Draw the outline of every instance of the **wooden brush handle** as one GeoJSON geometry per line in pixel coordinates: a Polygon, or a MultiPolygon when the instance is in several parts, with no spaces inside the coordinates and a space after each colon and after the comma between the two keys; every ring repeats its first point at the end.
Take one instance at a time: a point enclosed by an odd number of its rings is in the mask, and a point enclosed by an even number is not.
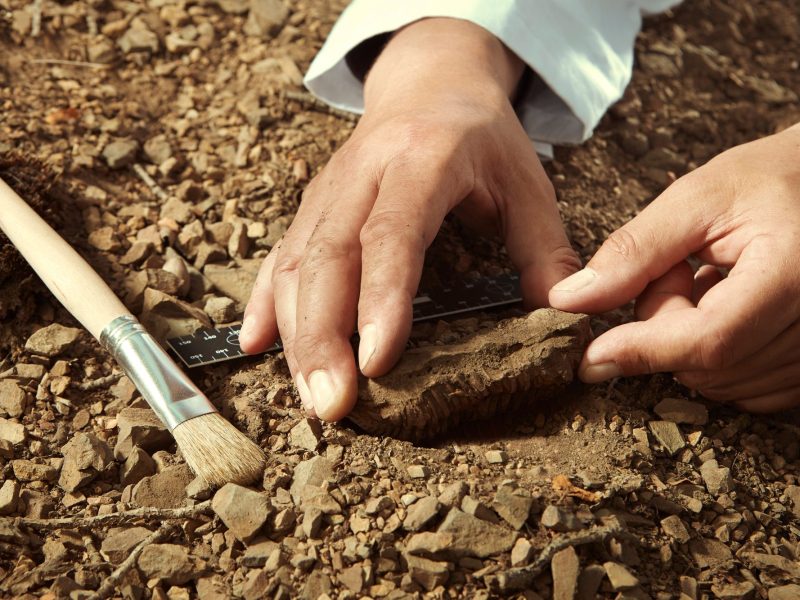
{"type": "Polygon", "coordinates": [[[0,227],[45,284],[68,311],[94,336],[99,339],[101,332],[114,318],[131,314],[109,287],[80,255],[62,238],[21,198],[0,178],[0,227]]]}

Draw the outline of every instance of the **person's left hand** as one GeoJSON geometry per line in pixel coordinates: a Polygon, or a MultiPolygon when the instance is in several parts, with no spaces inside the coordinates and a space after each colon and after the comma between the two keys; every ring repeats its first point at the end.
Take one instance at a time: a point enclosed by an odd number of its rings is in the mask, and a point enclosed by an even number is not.
{"type": "Polygon", "coordinates": [[[622,324],[598,337],[587,349],[580,368],[581,379],[591,384],[619,376],[671,371],[680,382],[713,400],[732,403],[742,409],[757,412],[775,411],[800,405],[800,175],[800,124],[778,134],[727,151],[700,168],[677,181],[630,222],[612,234],[584,269],[553,287],[549,296],[552,306],[569,311],[598,313],[621,306],[635,298],[638,322],[622,324]],[[695,275],[686,258],[692,254],[706,263],[695,275]],[[726,278],[718,268],[731,268],[726,278]]]}

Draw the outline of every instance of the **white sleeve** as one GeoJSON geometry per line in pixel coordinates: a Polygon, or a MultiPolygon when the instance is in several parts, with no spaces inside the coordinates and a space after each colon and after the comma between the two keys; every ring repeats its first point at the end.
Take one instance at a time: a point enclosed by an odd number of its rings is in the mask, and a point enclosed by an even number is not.
{"type": "Polygon", "coordinates": [[[663,12],[682,0],[450,0],[405,0],[401,1],[353,0],[341,16],[323,47],[313,61],[305,78],[305,84],[312,93],[333,106],[355,112],[363,112],[363,84],[351,71],[346,61],[347,54],[362,42],[380,34],[394,31],[414,21],[428,17],[449,17],[465,19],[481,26],[500,39],[527,64],[538,77],[539,84],[530,85],[516,106],[519,117],[532,140],[549,144],[579,143],[588,138],[608,107],[620,98],[631,77],[634,41],[641,25],[641,14],[663,12]]]}

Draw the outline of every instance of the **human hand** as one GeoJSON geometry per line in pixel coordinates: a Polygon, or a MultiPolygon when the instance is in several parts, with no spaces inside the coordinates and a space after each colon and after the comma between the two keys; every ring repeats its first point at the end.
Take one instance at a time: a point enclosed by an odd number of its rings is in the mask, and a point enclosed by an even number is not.
{"type": "Polygon", "coordinates": [[[471,23],[450,19],[425,19],[405,28],[393,37],[372,68],[365,85],[365,113],[349,139],[308,187],[293,224],[264,261],[247,308],[239,342],[247,353],[262,351],[280,334],[288,364],[305,408],[326,420],[340,420],[351,410],[357,396],[357,371],[350,340],[357,322],[360,339],[358,355],[361,371],[370,378],[386,373],[400,356],[411,330],[412,304],[421,275],[425,250],[435,237],[445,216],[454,209],[464,218],[504,237],[508,252],[521,274],[523,294],[530,305],[546,305],[548,289],[580,266],[565,236],[551,185],[508,99],[522,74],[522,64],[492,35],[471,23]]]}
{"type": "Polygon", "coordinates": [[[555,286],[548,296],[553,307],[576,312],[601,312],[618,307],[635,298],[637,322],[620,325],[599,336],[587,349],[580,368],[581,379],[591,384],[618,376],[671,371],[680,382],[712,400],[732,403],[742,409],[757,412],[777,411],[800,404],[800,270],[798,264],[800,245],[800,124],[778,134],[731,149],[677,181],[630,222],[612,234],[584,269],[555,286]],[[706,263],[695,275],[685,259],[692,254],[706,263]],[[730,268],[726,278],[718,268],[730,268]]]}

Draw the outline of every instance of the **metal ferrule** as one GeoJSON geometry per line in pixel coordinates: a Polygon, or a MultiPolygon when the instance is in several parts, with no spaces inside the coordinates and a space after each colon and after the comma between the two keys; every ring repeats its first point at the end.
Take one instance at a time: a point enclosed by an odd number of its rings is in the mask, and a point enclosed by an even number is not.
{"type": "Polygon", "coordinates": [[[163,423],[172,431],[179,425],[189,419],[217,411],[206,397],[171,359],[156,341],[133,316],[125,315],[115,319],[105,327],[100,337],[100,341],[104,348],[110,352],[163,423]]]}

